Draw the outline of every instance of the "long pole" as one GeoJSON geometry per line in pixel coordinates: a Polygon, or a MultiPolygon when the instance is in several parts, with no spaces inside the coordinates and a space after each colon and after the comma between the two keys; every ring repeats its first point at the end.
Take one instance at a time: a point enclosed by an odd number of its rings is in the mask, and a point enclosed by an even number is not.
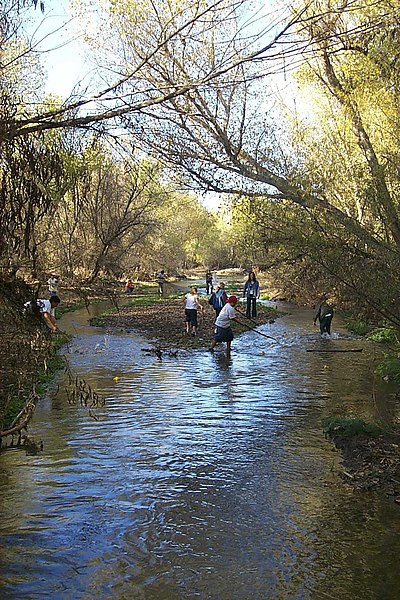
{"type": "MultiPolygon", "coordinates": [[[[259,331],[255,328],[251,327],[251,326],[246,324],[246,323],[241,322],[239,323],[243,325],[246,327],[250,330],[266,338],[271,339],[276,342],[278,342],[279,341],[275,338],[271,336],[266,335],[259,331]]],[[[240,311],[236,309],[235,309],[238,313],[251,321],[256,324],[256,322],[251,319],[250,319],[240,311]]]]}
{"type": "Polygon", "coordinates": [[[236,308],[235,307],[236,312],[237,312],[256,325],[258,325],[258,323],[246,315],[242,312],[240,311],[236,308]]]}

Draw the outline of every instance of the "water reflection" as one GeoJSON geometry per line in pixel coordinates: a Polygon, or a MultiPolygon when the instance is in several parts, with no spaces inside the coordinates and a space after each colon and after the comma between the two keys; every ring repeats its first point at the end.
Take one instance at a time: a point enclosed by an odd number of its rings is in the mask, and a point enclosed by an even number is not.
{"type": "Polygon", "coordinates": [[[36,458],[12,451],[2,456],[0,485],[3,513],[1,525],[2,598],[142,598],[156,600],[202,598],[218,599],[397,598],[398,572],[396,560],[400,547],[397,507],[376,495],[356,496],[337,483],[338,456],[321,434],[321,418],[335,414],[352,414],[369,419],[396,419],[399,404],[388,386],[376,383],[373,376],[374,347],[364,341],[351,338],[335,323],[336,340],[321,342],[319,334],[310,328],[310,311],[294,310],[287,317],[261,329],[279,339],[276,345],[250,332],[234,340],[231,361],[221,352],[180,352],[177,358],[166,358],[161,362],[141,351],[149,344],[136,334],[107,334],[84,325],[85,313],[69,315],[64,326],[80,332],[67,349],[69,365],[106,399],[106,406],[96,409],[96,420],[90,417],[87,407],[68,404],[63,385],[57,397],[43,401],[38,408],[33,429],[44,439],[45,451],[36,458]],[[361,354],[307,353],[306,348],[335,343],[346,347],[363,345],[361,354]]]}

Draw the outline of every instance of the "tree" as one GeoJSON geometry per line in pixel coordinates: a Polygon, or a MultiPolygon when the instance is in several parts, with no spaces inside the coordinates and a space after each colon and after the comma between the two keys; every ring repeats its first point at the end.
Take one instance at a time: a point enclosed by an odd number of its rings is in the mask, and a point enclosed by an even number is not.
{"type": "Polygon", "coordinates": [[[92,282],[101,272],[119,277],[123,271],[122,265],[127,255],[131,254],[136,245],[141,244],[152,231],[159,226],[158,210],[169,200],[170,194],[162,184],[162,171],[155,162],[117,159],[100,140],[92,139],[78,155],[75,144],[75,152],[64,156],[66,173],[65,192],[52,214],[48,216],[39,229],[43,242],[42,257],[46,257],[52,248],[53,261],[57,263],[61,269],[73,276],[80,275],[92,282]]]}
{"type": "MultiPolygon", "coordinates": [[[[372,105],[367,103],[372,73],[388,72],[384,64],[380,70],[378,49],[382,39],[382,25],[391,31],[398,16],[388,12],[389,2],[383,1],[370,4],[366,2],[346,3],[337,10],[327,1],[304,7],[303,20],[297,22],[299,29],[298,37],[292,36],[292,44],[303,51],[321,85],[330,96],[332,112],[329,119],[331,135],[340,136],[337,126],[340,122],[346,124],[346,139],[340,147],[358,168],[357,172],[342,167],[331,151],[332,173],[337,166],[346,172],[347,190],[335,189],[336,178],[323,176],[324,157],[311,152],[314,162],[319,161],[318,177],[309,168],[311,162],[306,155],[310,148],[293,141],[273,120],[282,118],[276,109],[260,95],[260,79],[264,86],[265,72],[259,67],[240,63],[218,79],[218,86],[199,87],[180,97],[175,97],[149,113],[153,121],[154,135],[146,135],[146,141],[166,162],[180,168],[186,179],[201,188],[265,201],[282,206],[281,217],[285,218],[287,206],[292,207],[297,219],[311,224],[303,241],[307,244],[306,254],[311,262],[317,261],[344,288],[357,294],[378,313],[399,324],[400,318],[393,301],[399,290],[396,274],[399,264],[399,226],[396,176],[384,166],[383,145],[377,142],[386,127],[391,132],[390,118],[396,119],[396,94],[391,93],[389,81],[381,81],[391,107],[383,127],[375,120],[373,130],[369,125],[372,105]],[[357,274],[375,269],[383,273],[382,281],[391,281],[389,299],[383,293],[377,298],[369,275],[369,290],[357,274]],[[368,40],[367,47],[359,48],[359,39],[368,40]],[[354,75],[362,65],[364,73],[357,79],[354,75]],[[334,257],[340,257],[340,268],[335,267],[334,257]]],[[[195,52],[186,52],[184,58],[169,52],[169,59],[151,68],[147,64],[147,76],[153,85],[163,86],[179,73],[180,79],[189,78],[199,67],[195,52]]],[[[219,40],[209,36],[200,67],[207,71],[218,53],[219,40]]],[[[321,130],[314,139],[314,144],[323,140],[321,130]]]]}
{"type": "MultiPolygon", "coordinates": [[[[301,19],[303,10],[288,18],[287,11],[278,13],[281,21],[255,31],[249,26],[248,34],[245,25],[242,34],[234,24],[239,18],[252,20],[246,11],[251,3],[247,0],[217,0],[213,2],[165,3],[162,9],[150,2],[138,5],[130,0],[122,0],[106,4],[111,7],[112,27],[128,45],[122,47],[123,60],[112,59],[112,64],[103,58],[101,62],[110,68],[102,68],[90,93],[81,92],[52,108],[36,104],[28,111],[14,115],[4,115],[0,120],[0,132],[3,140],[9,140],[48,129],[91,128],[103,123],[114,121],[137,124],[149,108],[158,106],[198,88],[212,88],[232,70],[255,61],[271,61],[271,69],[275,67],[287,34],[301,19]],[[199,56],[210,36],[218,38],[218,47],[213,49],[212,61],[197,61],[197,68],[184,72],[180,67],[181,60],[186,60],[190,46],[189,58],[194,59],[199,56]],[[174,65],[168,77],[158,80],[149,78],[148,71],[162,66],[164,61],[171,59],[174,65]]],[[[6,19],[11,33],[6,41],[10,47],[16,41],[23,44],[20,51],[16,51],[11,61],[2,62],[2,74],[6,78],[11,64],[18,68],[22,60],[34,51],[39,42],[28,39],[19,23],[24,23],[20,11],[30,3],[9,0],[13,10],[2,9],[0,19],[6,19]]],[[[89,10],[89,20],[93,22],[95,7],[106,20],[107,12],[101,0],[93,1],[87,7],[84,0],[78,0],[79,19],[82,19],[89,10]]],[[[295,50],[294,46],[286,50],[290,55],[295,50]]],[[[97,28],[95,36],[98,45],[99,37],[97,28]]]]}
{"type": "MultiPolygon", "coordinates": [[[[159,207],[156,214],[159,224],[143,242],[139,244],[128,253],[124,262],[127,266],[126,273],[136,271],[149,276],[163,266],[169,274],[181,274],[184,269],[191,268],[201,265],[208,265],[216,267],[225,260],[224,254],[225,242],[215,215],[202,206],[200,201],[195,195],[175,191],[169,195],[168,201],[159,207]]],[[[177,182],[173,182],[173,188],[178,187],[177,182]]]]}

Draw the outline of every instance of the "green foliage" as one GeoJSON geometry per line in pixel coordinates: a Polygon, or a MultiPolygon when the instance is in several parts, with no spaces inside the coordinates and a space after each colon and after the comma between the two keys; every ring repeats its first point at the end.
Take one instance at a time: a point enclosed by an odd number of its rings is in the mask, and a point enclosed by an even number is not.
{"type": "Polygon", "coordinates": [[[342,436],[350,438],[351,437],[362,435],[373,437],[379,436],[383,431],[382,427],[376,424],[368,423],[361,419],[335,416],[327,418],[322,421],[322,424],[325,435],[332,437],[338,434],[342,436]]]}
{"type": "Polygon", "coordinates": [[[59,319],[63,314],[84,308],[85,308],[86,304],[83,302],[79,302],[69,305],[62,305],[57,308],[57,319],[59,319]]]}
{"type": "Polygon", "coordinates": [[[376,328],[371,332],[366,335],[368,339],[375,342],[388,344],[393,343],[398,343],[398,331],[393,328],[376,328]]]}
{"type": "MultiPolygon", "coordinates": [[[[88,303],[83,301],[70,304],[61,304],[57,309],[57,320],[63,315],[67,313],[82,309],[88,306],[88,303]]],[[[104,298],[92,298],[89,303],[91,305],[100,304],[98,303],[104,302],[104,298]]],[[[66,340],[64,343],[69,340],[66,340]]]]}
{"type": "Polygon", "coordinates": [[[376,372],[383,380],[398,383],[400,383],[400,359],[396,356],[386,356],[384,360],[376,367],[376,372]]]}
{"type": "Polygon", "coordinates": [[[363,321],[354,319],[353,319],[346,321],[346,326],[349,331],[358,335],[364,336],[370,333],[372,329],[371,325],[363,321]]]}
{"type": "Polygon", "coordinates": [[[261,293],[260,296],[260,300],[268,301],[269,299],[269,294],[263,293],[261,293]]]}
{"type": "Polygon", "coordinates": [[[52,344],[54,352],[58,350],[72,339],[72,336],[61,331],[59,331],[54,334],[52,334],[52,344]]]}
{"type": "Polygon", "coordinates": [[[24,406],[26,399],[20,396],[17,396],[10,398],[7,404],[7,411],[4,417],[3,428],[5,430],[7,430],[13,422],[24,406]]]}

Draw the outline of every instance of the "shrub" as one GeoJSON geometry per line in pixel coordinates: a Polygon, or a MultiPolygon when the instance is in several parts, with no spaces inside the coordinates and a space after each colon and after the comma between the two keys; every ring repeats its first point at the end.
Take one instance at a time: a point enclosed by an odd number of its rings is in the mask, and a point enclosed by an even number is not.
{"type": "Polygon", "coordinates": [[[367,338],[372,341],[380,343],[386,343],[386,344],[398,342],[398,333],[396,329],[392,328],[378,328],[367,334],[367,338]]]}
{"type": "Polygon", "coordinates": [[[384,360],[376,367],[376,372],[384,381],[400,382],[400,359],[396,356],[386,356],[384,360]]]}
{"type": "Polygon", "coordinates": [[[326,436],[333,437],[336,433],[346,437],[352,437],[360,435],[365,435],[373,437],[376,437],[384,431],[379,425],[365,422],[364,420],[355,418],[337,417],[330,417],[322,421],[322,425],[326,436]]]}
{"type": "Polygon", "coordinates": [[[371,332],[373,328],[372,327],[372,326],[365,322],[357,320],[347,320],[346,325],[347,329],[351,332],[359,335],[364,336],[371,332]]]}

